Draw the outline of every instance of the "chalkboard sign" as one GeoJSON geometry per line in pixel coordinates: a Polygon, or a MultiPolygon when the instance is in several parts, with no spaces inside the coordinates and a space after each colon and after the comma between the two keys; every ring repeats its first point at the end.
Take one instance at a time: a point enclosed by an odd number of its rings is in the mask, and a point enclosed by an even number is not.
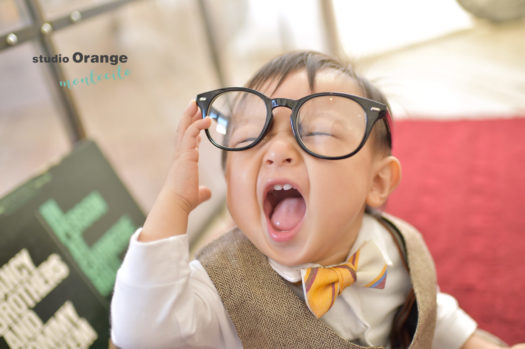
{"type": "Polygon", "coordinates": [[[107,348],[109,339],[109,305],[116,273],[125,252],[130,236],[144,221],[145,217],[94,142],[84,141],[76,146],[73,152],[43,173],[33,178],[0,200],[0,348],[107,348]]]}

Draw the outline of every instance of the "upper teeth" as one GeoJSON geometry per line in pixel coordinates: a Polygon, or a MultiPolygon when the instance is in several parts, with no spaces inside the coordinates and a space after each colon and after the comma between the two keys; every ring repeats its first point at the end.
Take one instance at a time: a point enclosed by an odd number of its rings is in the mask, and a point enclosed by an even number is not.
{"type": "Polygon", "coordinates": [[[273,189],[276,190],[289,190],[293,188],[292,185],[288,184],[281,185],[277,184],[275,185],[274,185],[273,189]]]}

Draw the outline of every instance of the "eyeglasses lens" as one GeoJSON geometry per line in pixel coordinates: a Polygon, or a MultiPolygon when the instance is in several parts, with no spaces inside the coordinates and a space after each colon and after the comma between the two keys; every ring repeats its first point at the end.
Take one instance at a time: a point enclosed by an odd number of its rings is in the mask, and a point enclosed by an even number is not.
{"type": "Polygon", "coordinates": [[[316,154],[328,157],[333,157],[344,156],[351,153],[358,148],[364,136],[366,127],[366,114],[362,107],[356,102],[351,99],[339,96],[319,96],[308,100],[300,107],[297,117],[297,126],[298,136],[301,140],[307,149],[316,154]]]}
{"type": "Polygon", "coordinates": [[[267,112],[265,102],[257,95],[253,93],[242,91],[230,91],[218,95],[210,104],[208,111],[208,115],[212,120],[212,124],[208,131],[210,136],[214,142],[222,146],[233,149],[246,147],[254,143],[261,134],[265,126],[267,112]]]}

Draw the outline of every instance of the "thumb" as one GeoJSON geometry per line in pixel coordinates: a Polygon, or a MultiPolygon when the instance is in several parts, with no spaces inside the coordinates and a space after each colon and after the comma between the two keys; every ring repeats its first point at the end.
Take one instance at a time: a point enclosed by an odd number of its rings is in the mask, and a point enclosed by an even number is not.
{"type": "Polygon", "coordinates": [[[204,186],[200,185],[202,186],[199,186],[198,203],[199,205],[205,201],[209,200],[210,199],[212,194],[210,189],[208,187],[204,186]]]}

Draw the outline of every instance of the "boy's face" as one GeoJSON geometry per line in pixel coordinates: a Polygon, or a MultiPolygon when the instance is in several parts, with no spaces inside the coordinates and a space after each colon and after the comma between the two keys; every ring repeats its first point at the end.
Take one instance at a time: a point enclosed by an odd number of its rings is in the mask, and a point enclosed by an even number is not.
{"type": "MultiPolygon", "coordinates": [[[[306,263],[333,264],[341,262],[346,258],[360,228],[368,196],[373,185],[376,163],[382,158],[373,151],[370,139],[355,156],[340,160],[325,160],[316,158],[303,151],[297,143],[292,132],[290,121],[291,110],[282,107],[274,109],[273,126],[261,142],[249,150],[228,153],[226,164],[227,200],[230,212],[236,224],[260,251],[281,264],[292,266],[306,263]]],[[[361,91],[352,78],[332,70],[326,70],[316,73],[315,91],[310,91],[305,70],[301,70],[289,75],[278,89],[271,95],[275,85],[269,84],[259,91],[270,97],[298,99],[314,92],[340,92],[363,96],[361,91]]]]}

